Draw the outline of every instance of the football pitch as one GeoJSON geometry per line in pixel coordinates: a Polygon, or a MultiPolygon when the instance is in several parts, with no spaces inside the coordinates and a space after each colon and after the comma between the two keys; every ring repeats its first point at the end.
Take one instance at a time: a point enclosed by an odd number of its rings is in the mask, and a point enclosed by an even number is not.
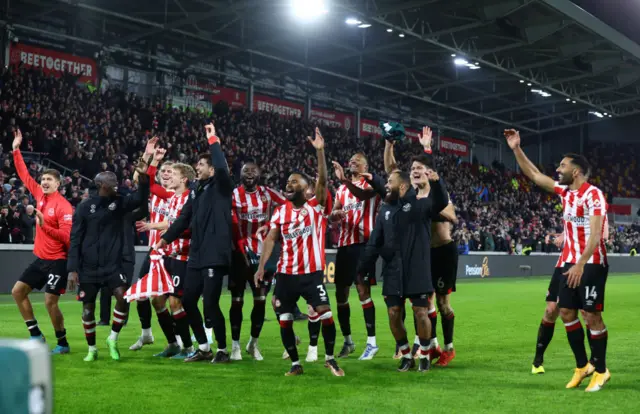
{"type": "MultiPolygon", "coordinates": [[[[110,360],[105,342],[110,328],[98,326],[97,341],[100,354],[97,362],[85,364],[86,345],[80,320],[82,306],[68,294],[60,305],[65,317],[72,354],[54,357],[54,396],[56,413],[226,413],[230,412],[311,413],[346,412],[350,413],[499,412],[636,412],[640,398],[639,373],[640,314],[639,309],[640,275],[611,275],[608,280],[604,318],[609,331],[608,364],[613,377],[601,393],[584,393],[588,380],[579,389],[565,390],[565,385],[571,377],[575,365],[561,321],[557,321],[554,338],[545,357],[546,374],[535,376],[530,373],[537,331],[544,309],[548,277],[473,280],[458,282],[458,292],[451,296],[456,317],[455,334],[456,359],[446,368],[435,367],[425,375],[414,371],[403,373],[395,372],[398,362],[392,359],[394,349],[380,288],[376,288],[373,295],[377,308],[377,334],[380,351],[373,361],[357,361],[367,338],[356,292],[351,295],[353,337],[357,345],[356,353],[339,361],[346,374],[343,378],[333,377],[321,362],[303,364],[306,373],[300,377],[284,377],[291,363],[281,359],[282,351],[279,329],[272,311],[268,310],[260,344],[265,360],[256,363],[243,352],[244,360],[221,366],[204,363],[187,364],[178,361],[162,360],[151,356],[163,349],[165,340],[154,316],[153,332],[157,342],[137,352],[127,350],[141,332],[134,306],[119,341],[122,356],[119,362],[110,360]]],[[[0,295],[0,337],[27,338],[27,330],[9,295],[0,295]]],[[[41,328],[53,347],[55,340],[41,295],[33,295],[34,307],[41,328]]],[[[296,333],[304,342],[298,347],[303,361],[308,343],[306,322],[295,322],[296,333]]],[[[243,350],[249,334],[251,298],[246,297],[242,342],[243,350]]],[[[228,312],[231,297],[223,294],[223,311],[228,312]]],[[[414,335],[411,316],[407,320],[410,342],[414,335]]],[[[337,352],[343,343],[338,327],[337,352]]],[[[324,348],[320,338],[319,353],[323,360],[324,348]]],[[[441,327],[437,326],[439,339],[442,345],[441,327]]],[[[336,299],[331,291],[332,305],[336,299]]]]}

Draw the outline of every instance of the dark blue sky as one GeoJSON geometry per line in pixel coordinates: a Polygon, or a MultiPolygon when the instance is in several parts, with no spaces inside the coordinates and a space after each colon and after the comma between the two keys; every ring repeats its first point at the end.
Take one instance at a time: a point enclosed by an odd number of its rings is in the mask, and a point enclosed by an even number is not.
{"type": "Polygon", "coordinates": [[[640,43],[640,27],[637,22],[640,22],[640,2],[633,0],[571,0],[576,4],[637,43],[640,43]]]}

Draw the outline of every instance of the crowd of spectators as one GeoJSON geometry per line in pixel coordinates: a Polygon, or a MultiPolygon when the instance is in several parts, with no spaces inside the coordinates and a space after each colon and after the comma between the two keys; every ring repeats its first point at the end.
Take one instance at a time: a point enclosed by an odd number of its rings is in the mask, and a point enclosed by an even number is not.
{"type": "MultiPolygon", "coordinates": [[[[31,175],[37,177],[42,166],[37,163],[40,154],[68,169],[61,192],[76,206],[81,200],[89,181],[85,178],[107,170],[115,172],[120,180],[122,195],[134,191],[132,160],[136,160],[143,150],[147,139],[157,135],[169,158],[189,163],[208,148],[203,125],[212,120],[220,136],[233,174],[238,178],[241,165],[248,160],[254,160],[262,166],[264,183],[278,189],[284,188],[288,172],[300,171],[315,175],[315,156],[305,137],[312,134],[315,125],[303,119],[281,117],[274,113],[231,110],[223,103],[216,105],[212,114],[172,108],[169,102],[159,98],[145,99],[114,89],[98,93],[76,85],[73,79],[58,79],[22,69],[18,72],[5,69],[0,78],[0,157],[3,161],[0,194],[0,243],[32,243],[34,216],[31,198],[16,176],[10,153],[13,128],[20,127],[24,137],[23,151],[34,153],[25,155],[31,175]]],[[[557,252],[550,235],[563,231],[558,198],[539,191],[525,178],[508,171],[498,163],[488,166],[464,162],[455,155],[436,153],[434,157],[439,171],[445,178],[460,220],[454,231],[454,237],[461,251],[499,251],[520,253],[530,246],[534,251],[557,252]]],[[[357,137],[351,132],[338,128],[323,127],[328,161],[346,162],[352,153],[361,152],[367,155],[372,172],[382,174],[384,141],[374,136],[357,137]]],[[[629,159],[627,163],[614,164],[607,151],[595,149],[589,156],[607,168],[596,167],[594,178],[608,194],[638,196],[638,188],[631,178],[637,175],[635,154],[621,152],[629,159]]],[[[640,245],[640,228],[613,228],[611,250],[625,252],[640,245]]],[[[396,146],[396,159],[407,160],[421,149],[416,143],[404,142],[396,146]]],[[[330,181],[331,190],[335,192],[335,181],[330,181]]]]}

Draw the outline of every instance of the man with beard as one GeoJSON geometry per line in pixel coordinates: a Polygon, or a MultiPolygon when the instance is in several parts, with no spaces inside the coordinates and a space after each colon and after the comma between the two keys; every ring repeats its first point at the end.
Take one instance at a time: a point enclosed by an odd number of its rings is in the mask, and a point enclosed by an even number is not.
{"type": "Polygon", "coordinates": [[[604,219],[607,213],[605,197],[601,190],[587,182],[590,166],[586,158],[577,154],[566,154],[557,169],[558,183],[538,171],[529,160],[520,146],[520,136],[518,131],[511,129],[504,131],[509,147],[513,150],[517,162],[524,174],[544,190],[557,194],[562,199],[565,243],[562,252],[563,274],[567,278],[561,283],[558,295],[558,306],[560,310],[560,316],[564,323],[569,343],[576,359],[576,367],[572,378],[565,388],[577,388],[584,379],[592,373],[592,378],[585,391],[594,392],[601,390],[611,376],[606,364],[606,351],[608,335],[602,316],[608,267],[605,244],[602,234],[604,219]],[[588,360],[584,343],[585,334],[578,316],[578,310],[584,310],[585,321],[590,328],[593,368],[588,360]]]}
{"type": "Polygon", "coordinates": [[[230,359],[226,344],[226,332],[225,319],[219,304],[224,279],[228,274],[231,262],[232,246],[232,217],[231,208],[233,185],[226,160],[213,123],[205,126],[207,139],[210,146],[210,153],[201,155],[197,165],[198,185],[191,193],[179,216],[156,245],[156,249],[162,249],[180,237],[189,228],[191,232],[191,244],[189,252],[188,268],[183,297],[183,305],[199,347],[186,358],[184,362],[193,362],[209,360],[213,363],[228,363],[230,359]],[[203,310],[208,326],[212,326],[218,346],[214,359],[198,305],[199,297],[203,295],[203,310]]]}
{"type": "MultiPolygon", "coordinates": [[[[412,302],[420,343],[420,359],[419,370],[423,372],[430,369],[429,351],[431,326],[428,317],[429,301],[433,288],[430,269],[431,217],[445,208],[448,202],[446,190],[437,173],[430,171],[426,174],[432,187],[429,197],[419,199],[411,183],[411,176],[405,172],[397,170],[390,174],[386,186],[386,196],[377,218],[374,230],[358,265],[358,273],[363,274],[374,264],[378,257],[383,258],[383,293],[388,309],[391,330],[402,356],[399,371],[404,372],[415,366],[402,318],[402,311],[406,298],[412,302]]],[[[417,169],[424,166],[415,160],[412,164],[412,174],[417,174],[417,169]]]]}
{"type": "Polygon", "coordinates": [[[302,173],[293,173],[288,178],[285,195],[290,202],[278,207],[271,220],[271,226],[263,247],[263,253],[255,278],[256,285],[265,278],[265,266],[272,252],[276,241],[282,238],[282,248],[276,276],[276,307],[280,313],[281,338],[292,362],[292,368],[284,375],[293,376],[304,374],[300,364],[293,327],[294,318],[293,310],[300,296],[305,298],[319,315],[325,346],[325,366],[336,376],[344,376],[344,372],[338,365],[334,357],[336,331],[324,282],[326,217],[324,213],[327,187],[327,169],[324,151],[324,140],[317,127],[314,139],[307,137],[316,150],[318,161],[318,179],[316,184],[315,199],[308,201],[305,195],[309,183],[302,173]]]}
{"type": "MultiPolygon", "coordinates": [[[[432,216],[431,233],[431,271],[435,292],[430,301],[430,308],[428,312],[431,327],[430,344],[430,359],[433,363],[437,359],[437,365],[446,367],[455,356],[455,351],[453,346],[454,314],[449,301],[450,294],[456,290],[456,285],[458,262],[458,254],[457,247],[451,236],[451,223],[457,222],[454,206],[449,199],[448,207],[432,216]],[[442,316],[442,326],[445,342],[445,352],[441,350],[437,340],[437,316],[435,303],[442,316]]],[[[417,190],[419,199],[428,197],[431,190],[427,176],[429,172],[435,169],[431,148],[432,132],[429,127],[424,127],[422,133],[419,137],[419,141],[423,148],[425,155],[415,158],[412,167],[411,179],[412,185],[417,190]]],[[[385,169],[389,174],[397,168],[392,146],[388,144],[385,148],[385,169]]],[[[420,339],[416,329],[416,333],[412,353],[415,357],[419,358],[420,339]]],[[[396,356],[397,360],[403,355],[398,351],[396,356]]]]}
{"type": "Polygon", "coordinates": [[[346,357],[355,351],[355,345],[351,337],[349,294],[351,285],[355,283],[363,310],[368,339],[367,344],[359,360],[371,360],[377,353],[379,349],[376,342],[375,329],[375,308],[371,296],[371,285],[375,285],[375,265],[360,277],[355,273],[359,258],[372,231],[380,203],[380,198],[372,187],[362,175],[368,173],[368,162],[364,154],[358,153],[351,157],[349,164],[351,179],[347,179],[340,164],[333,162],[337,177],[342,184],[337,190],[335,203],[331,218],[333,222],[339,223],[340,227],[335,276],[337,311],[341,330],[345,339],[343,347],[338,357],[346,357]]]}
{"type": "Polygon", "coordinates": [[[241,184],[233,191],[232,206],[238,221],[235,230],[242,250],[234,250],[229,285],[232,297],[232,301],[229,314],[232,338],[232,345],[231,360],[241,360],[242,356],[240,344],[240,336],[243,317],[244,291],[248,282],[250,286],[254,300],[251,316],[251,337],[245,350],[255,359],[261,362],[263,358],[258,347],[258,339],[264,322],[266,307],[266,297],[269,291],[273,275],[268,272],[260,286],[254,283],[253,263],[257,264],[263,251],[263,238],[257,231],[268,222],[274,207],[284,204],[286,200],[280,193],[266,186],[258,185],[261,173],[260,169],[255,162],[250,161],[243,165],[241,171],[241,184]]]}
{"type": "MultiPolygon", "coordinates": [[[[311,304],[307,302],[308,319],[308,330],[310,341],[306,358],[306,362],[316,362],[318,359],[318,352],[317,347],[321,330],[320,315],[316,312],[311,304]]],[[[305,197],[307,201],[311,201],[315,199],[315,192],[317,179],[304,175],[305,179],[309,184],[305,193],[305,197]]],[[[333,205],[333,196],[327,187],[326,194],[327,197],[324,208],[324,216],[329,217],[331,213],[333,205]]],[[[278,299],[274,292],[272,296],[272,305],[279,320],[280,312],[276,306],[278,299]]],[[[294,319],[299,320],[296,315],[301,313],[296,303],[294,310],[294,319]]],[[[285,349],[283,353],[283,359],[289,359],[288,351],[285,349]]],[[[326,234],[327,228],[326,220],[323,224],[323,234],[326,234]]],[[[299,345],[301,342],[300,338],[296,336],[296,345],[299,345]]],[[[279,251],[274,251],[272,258],[277,254],[279,257],[279,251]]]]}

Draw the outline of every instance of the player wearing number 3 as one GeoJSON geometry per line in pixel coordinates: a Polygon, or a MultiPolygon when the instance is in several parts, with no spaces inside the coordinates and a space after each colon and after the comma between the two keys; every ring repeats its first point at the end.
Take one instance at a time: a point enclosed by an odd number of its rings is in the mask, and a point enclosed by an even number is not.
{"type": "Polygon", "coordinates": [[[18,175],[36,201],[37,222],[34,252],[36,259],[27,269],[13,287],[12,294],[30,333],[32,339],[45,341],[39,328],[28,296],[32,289],[45,289],[45,304],[53,325],[58,342],[53,354],[64,354],[70,351],[66,336],[63,316],[58,306],[59,296],[65,292],[67,281],[66,267],[73,213],[72,206],[58,191],[61,181],[60,173],[55,169],[44,170],[39,184],[30,176],[19,149],[22,141],[21,131],[16,130],[13,144],[13,156],[18,175]]]}
{"type": "Polygon", "coordinates": [[[325,236],[324,231],[327,218],[324,213],[324,206],[327,201],[327,169],[324,148],[324,140],[317,127],[314,139],[308,138],[316,150],[318,161],[318,177],[315,189],[315,198],[308,201],[304,195],[310,183],[302,173],[293,173],[288,178],[285,195],[289,202],[277,208],[271,220],[270,230],[263,244],[263,251],[255,278],[256,286],[264,279],[266,264],[272,253],[275,243],[278,239],[282,239],[282,250],[277,268],[275,294],[277,298],[275,306],[280,320],[282,342],[292,360],[292,367],[285,375],[290,376],[301,375],[303,370],[300,364],[293,327],[294,318],[293,311],[301,295],[316,311],[322,324],[322,332],[325,344],[325,365],[335,376],[345,376],[334,358],[336,330],[329,304],[329,299],[323,281],[323,272],[325,265],[325,236]]]}

